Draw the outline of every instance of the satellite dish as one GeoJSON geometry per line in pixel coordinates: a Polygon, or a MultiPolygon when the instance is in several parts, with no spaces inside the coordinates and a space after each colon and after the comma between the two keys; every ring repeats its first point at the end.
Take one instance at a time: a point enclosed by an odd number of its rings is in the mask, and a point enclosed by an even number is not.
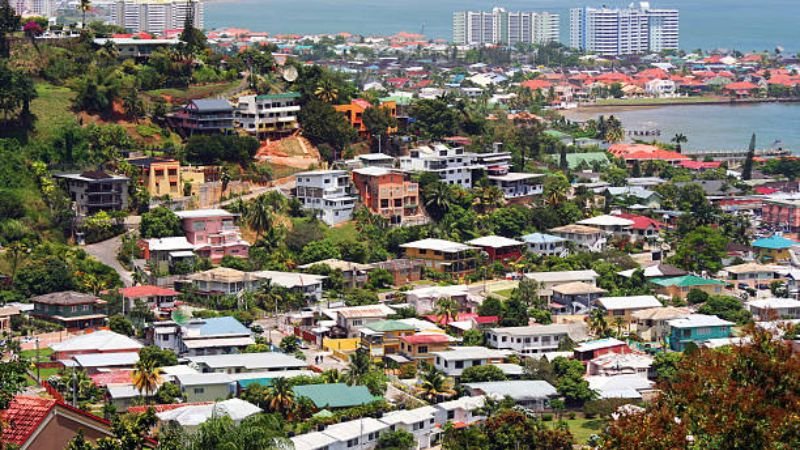
{"type": "Polygon", "coordinates": [[[287,66],[282,69],[282,76],[285,81],[290,82],[294,82],[298,77],[298,73],[297,69],[293,66],[287,66]]]}

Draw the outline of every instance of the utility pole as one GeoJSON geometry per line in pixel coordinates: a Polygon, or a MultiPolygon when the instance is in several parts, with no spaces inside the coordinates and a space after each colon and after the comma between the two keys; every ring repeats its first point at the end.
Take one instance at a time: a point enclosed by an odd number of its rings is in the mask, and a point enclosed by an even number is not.
{"type": "Polygon", "coordinates": [[[35,338],[36,358],[36,359],[37,380],[41,383],[41,379],[39,362],[39,346],[40,340],[38,336],[35,338]]]}

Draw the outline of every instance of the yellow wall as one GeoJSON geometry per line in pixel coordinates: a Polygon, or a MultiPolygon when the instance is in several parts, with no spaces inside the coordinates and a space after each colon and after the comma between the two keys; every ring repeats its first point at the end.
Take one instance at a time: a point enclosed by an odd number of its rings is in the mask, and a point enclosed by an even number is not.
{"type": "Polygon", "coordinates": [[[361,339],[357,337],[355,338],[346,338],[336,339],[324,338],[323,343],[323,348],[328,351],[332,351],[351,352],[356,350],[360,347],[361,339]]]}

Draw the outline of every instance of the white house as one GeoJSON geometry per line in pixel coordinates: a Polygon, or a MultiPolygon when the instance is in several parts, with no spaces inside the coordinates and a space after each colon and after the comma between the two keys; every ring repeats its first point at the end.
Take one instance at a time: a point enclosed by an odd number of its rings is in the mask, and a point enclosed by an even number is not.
{"type": "Polygon", "coordinates": [[[529,252],[544,256],[566,256],[569,252],[565,244],[567,240],[561,237],[537,232],[522,236],[520,239],[526,243],[528,248],[529,252]]]}
{"type": "Polygon", "coordinates": [[[800,319],[800,301],[788,298],[771,298],[767,299],[753,300],[746,303],[747,308],[753,315],[756,320],[763,321],[767,321],[779,319],[800,319]]]}
{"type": "Polygon", "coordinates": [[[436,408],[432,406],[425,406],[410,410],[400,410],[389,412],[379,419],[382,422],[389,426],[389,431],[404,430],[414,435],[417,449],[424,449],[432,447],[432,435],[437,431],[435,419],[436,412],[436,408]]]}
{"type": "Polygon", "coordinates": [[[479,410],[484,406],[485,400],[485,396],[475,396],[471,397],[467,396],[454,400],[444,402],[433,405],[436,409],[435,418],[435,422],[441,426],[449,422],[457,422],[468,425],[482,420],[486,417],[480,415],[479,410]]]}
{"type": "Polygon", "coordinates": [[[534,411],[544,411],[550,409],[550,400],[557,398],[559,395],[555,387],[546,381],[540,380],[508,380],[502,381],[469,383],[463,384],[469,391],[471,395],[483,395],[499,400],[509,397],[513,399],[516,404],[534,411]]]}
{"type": "Polygon", "coordinates": [[[503,363],[506,358],[510,356],[513,352],[506,350],[498,350],[475,346],[465,346],[463,347],[454,347],[450,350],[437,352],[431,352],[435,357],[434,362],[434,366],[449,376],[458,377],[462,374],[463,370],[469,367],[499,363],[503,363]]]}
{"type": "Polygon", "coordinates": [[[304,209],[314,211],[318,218],[327,224],[333,226],[351,220],[357,199],[353,193],[353,189],[349,173],[344,170],[319,170],[299,173],[295,174],[296,184],[293,194],[301,203],[304,209]]]}
{"type": "Polygon", "coordinates": [[[203,373],[218,373],[231,374],[249,372],[278,372],[304,369],[309,365],[304,361],[300,360],[291,355],[278,352],[263,352],[259,353],[251,353],[188,357],[191,366],[203,373]]]}
{"type": "Polygon", "coordinates": [[[488,346],[498,349],[511,350],[523,355],[537,354],[557,351],[561,343],[570,337],[573,341],[584,340],[587,335],[586,326],[581,323],[568,324],[534,325],[530,326],[490,328],[486,332],[486,342],[488,346]]]}
{"type": "Polygon", "coordinates": [[[595,227],[577,224],[572,224],[554,228],[548,231],[553,234],[562,238],[587,251],[594,252],[600,252],[604,250],[607,243],[607,234],[605,230],[595,227]]]}
{"type": "Polygon", "coordinates": [[[627,375],[605,376],[591,376],[585,377],[589,384],[590,389],[597,391],[599,398],[604,399],[613,398],[642,399],[644,395],[653,392],[655,383],[642,376],[635,374],[627,375]]]}
{"type": "Polygon", "coordinates": [[[597,228],[603,230],[607,233],[622,237],[631,235],[632,226],[635,224],[633,220],[611,215],[601,215],[575,222],[580,225],[597,228]]]}
{"type": "Polygon", "coordinates": [[[259,271],[252,274],[261,279],[263,283],[268,281],[273,285],[279,286],[291,291],[297,292],[310,300],[319,301],[322,299],[323,287],[323,281],[328,277],[324,276],[294,272],[270,271],[259,271]]]}
{"type": "Polygon", "coordinates": [[[510,172],[504,170],[499,173],[490,173],[487,177],[490,184],[495,186],[502,191],[506,200],[511,201],[528,198],[543,194],[543,184],[544,174],[539,174],[510,172]]]}
{"type": "Polygon", "coordinates": [[[346,450],[357,449],[371,450],[375,448],[380,434],[389,429],[389,425],[379,420],[369,417],[354,420],[331,425],[321,431],[296,436],[291,439],[295,450],[346,450]]]}
{"type": "Polygon", "coordinates": [[[526,273],[524,276],[529,279],[536,281],[539,285],[539,295],[541,298],[548,299],[554,295],[552,289],[557,286],[568,283],[577,282],[581,282],[595,286],[599,275],[593,270],[577,270],[573,271],[560,271],[544,272],[526,273]]]}
{"type": "Polygon", "coordinates": [[[673,80],[665,79],[655,79],[648,81],[645,85],[645,90],[649,95],[657,97],[671,96],[676,93],[676,84],[673,80]]]}
{"type": "Polygon", "coordinates": [[[423,146],[411,149],[408,156],[399,158],[400,168],[408,171],[436,173],[444,184],[458,185],[467,189],[472,188],[473,178],[473,170],[484,169],[485,166],[477,164],[475,153],[465,151],[463,147],[450,147],[444,144],[438,143],[428,146],[423,146]]]}

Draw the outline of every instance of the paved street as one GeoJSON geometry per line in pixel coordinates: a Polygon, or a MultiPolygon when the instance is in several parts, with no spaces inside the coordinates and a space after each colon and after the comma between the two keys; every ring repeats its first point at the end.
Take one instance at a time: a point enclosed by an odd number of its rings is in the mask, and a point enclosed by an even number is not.
{"type": "Polygon", "coordinates": [[[128,271],[121,265],[117,259],[117,254],[122,242],[122,235],[104,241],[84,246],[83,249],[104,264],[109,266],[118,272],[125,286],[131,286],[133,283],[132,273],[128,271]]]}

